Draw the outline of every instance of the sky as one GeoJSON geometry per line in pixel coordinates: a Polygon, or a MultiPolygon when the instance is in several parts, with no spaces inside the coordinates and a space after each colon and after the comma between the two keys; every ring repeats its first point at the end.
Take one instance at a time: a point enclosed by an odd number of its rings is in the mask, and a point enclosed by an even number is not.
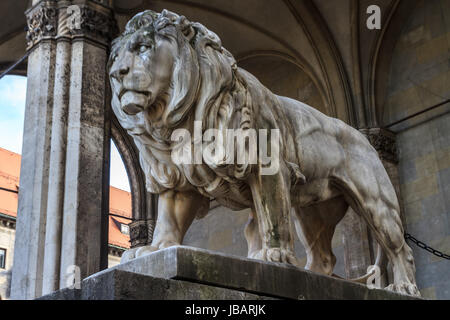
{"type": "MultiPolygon", "coordinates": [[[[23,127],[26,95],[26,77],[9,75],[0,79],[0,147],[17,153],[21,154],[22,148],[23,127]]],[[[111,140],[111,156],[110,179],[110,184],[113,186],[123,190],[130,191],[127,174],[119,153],[113,142],[111,140]]]]}

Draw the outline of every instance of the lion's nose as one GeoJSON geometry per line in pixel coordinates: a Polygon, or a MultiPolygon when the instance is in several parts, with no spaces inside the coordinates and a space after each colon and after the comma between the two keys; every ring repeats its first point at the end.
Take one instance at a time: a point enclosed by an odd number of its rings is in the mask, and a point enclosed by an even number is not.
{"type": "Polygon", "coordinates": [[[120,79],[128,73],[130,69],[129,67],[125,65],[120,65],[122,66],[116,67],[118,68],[111,72],[111,76],[117,79],[120,79]]]}

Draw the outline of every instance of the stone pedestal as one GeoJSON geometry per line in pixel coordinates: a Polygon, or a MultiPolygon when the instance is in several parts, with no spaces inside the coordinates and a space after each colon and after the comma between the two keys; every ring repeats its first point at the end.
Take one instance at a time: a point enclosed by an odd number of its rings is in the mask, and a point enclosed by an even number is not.
{"type": "Polygon", "coordinates": [[[148,255],[97,273],[83,280],[81,284],[81,289],[64,289],[45,296],[40,299],[202,299],[336,299],[416,299],[381,289],[369,289],[364,285],[353,283],[343,280],[321,275],[288,265],[265,262],[217,253],[211,251],[183,246],[175,246],[148,255]]]}

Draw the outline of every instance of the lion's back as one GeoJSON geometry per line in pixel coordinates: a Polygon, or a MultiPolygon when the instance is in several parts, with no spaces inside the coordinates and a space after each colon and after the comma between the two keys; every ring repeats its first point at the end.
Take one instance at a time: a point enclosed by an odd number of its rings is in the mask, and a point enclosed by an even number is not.
{"type": "Polygon", "coordinates": [[[292,122],[292,125],[296,125],[298,130],[304,135],[310,134],[315,131],[320,131],[325,135],[334,138],[341,144],[348,147],[356,144],[365,146],[370,149],[370,152],[374,150],[364,135],[358,130],[339,119],[328,116],[316,109],[302,102],[287,97],[277,96],[287,114],[288,119],[292,122]]]}
{"type": "MultiPolygon", "coordinates": [[[[339,168],[348,161],[359,159],[366,159],[369,155],[372,157],[378,157],[377,153],[365,136],[361,132],[342,121],[328,116],[308,105],[299,101],[285,97],[278,97],[280,104],[286,113],[294,132],[296,146],[300,153],[298,156],[300,162],[309,163],[305,169],[315,175],[318,171],[317,165],[320,165],[321,170],[329,171],[333,171],[339,168]]],[[[378,163],[373,166],[378,167],[378,163]]]]}

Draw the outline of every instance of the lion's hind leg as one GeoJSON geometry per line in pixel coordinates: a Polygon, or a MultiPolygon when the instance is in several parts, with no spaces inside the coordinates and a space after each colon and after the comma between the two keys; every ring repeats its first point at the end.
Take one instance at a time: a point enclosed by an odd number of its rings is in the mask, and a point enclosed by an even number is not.
{"type": "Polygon", "coordinates": [[[326,201],[305,208],[295,207],[295,225],[298,236],[300,240],[304,245],[307,256],[307,261],[305,269],[328,275],[332,275],[336,260],[332,250],[332,240],[336,226],[344,216],[348,208],[348,204],[343,197],[339,197],[326,201]]]}
{"type": "Polygon", "coordinates": [[[382,247],[393,266],[394,279],[394,283],[387,288],[399,292],[412,295],[420,295],[415,282],[415,266],[412,251],[404,239],[404,232],[400,217],[400,211],[395,191],[385,170],[381,163],[376,163],[371,167],[359,162],[355,162],[348,165],[349,169],[350,177],[345,175],[336,180],[337,187],[340,187],[352,209],[363,217],[368,225],[374,233],[378,242],[382,247]]]}

